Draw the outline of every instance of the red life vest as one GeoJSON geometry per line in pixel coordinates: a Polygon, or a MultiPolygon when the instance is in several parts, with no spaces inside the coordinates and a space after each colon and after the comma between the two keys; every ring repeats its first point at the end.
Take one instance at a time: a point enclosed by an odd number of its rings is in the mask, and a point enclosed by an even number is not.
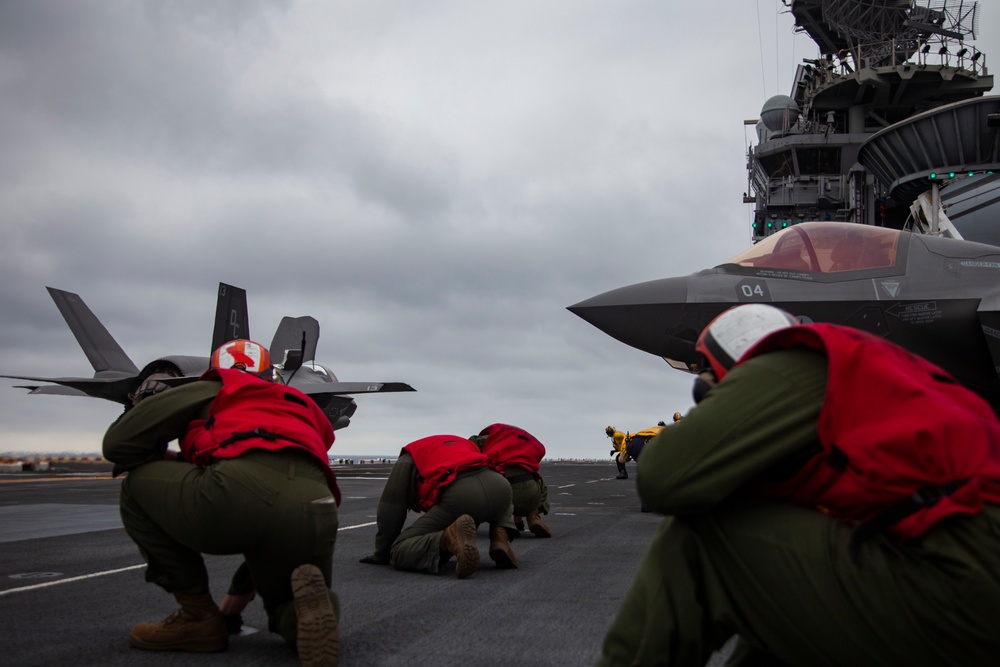
{"type": "Polygon", "coordinates": [[[487,458],[474,443],[463,437],[452,435],[434,435],[417,440],[403,447],[401,451],[409,453],[413,459],[418,472],[417,502],[422,511],[427,511],[436,504],[440,490],[455,480],[459,472],[469,469],[488,466],[487,458]]]}
{"type": "Polygon", "coordinates": [[[250,450],[276,451],[289,448],[307,452],[319,462],[325,474],[332,493],[339,505],[341,496],[334,474],[329,465],[328,451],[334,440],[333,428],[319,407],[307,395],[292,387],[266,381],[243,371],[232,369],[209,369],[199,380],[219,380],[223,385],[210,405],[208,419],[193,419],[179,445],[185,460],[204,467],[214,460],[235,458],[250,450]]]}
{"type": "Polygon", "coordinates": [[[481,450],[486,454],[490,466],[502,473],[507,465],[515,465],[529,470],[535,477],[539,479],[540,462],[545,454],[545,449],[541,442],[525,430],[515,426],[497,423],[484,428],[479,434],[486,437],[481,450]]]}
{"type": "Polygon", "coordinates": [[[816,432],[822,449],[791,478],[781,483],[759,482],[751,488],[756,494],[818,508],[842,520],[880,523],[902,539],[918,537],[947,516],[977,514],[985,503],[1000,504],[1000,422],[987,402],[961,385],[944,370],[894,344],[854,328],[825,324],[814,324],[779,330],[762,340],[739,361],[781,348],[806,347],[825,352],[828,364],[828,382],[816,432]]]}

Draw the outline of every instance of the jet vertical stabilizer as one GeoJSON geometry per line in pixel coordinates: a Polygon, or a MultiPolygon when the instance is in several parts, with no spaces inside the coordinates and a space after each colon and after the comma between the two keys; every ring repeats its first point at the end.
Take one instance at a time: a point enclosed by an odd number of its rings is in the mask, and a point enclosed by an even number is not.
{"type": "Polygon", "coordinates": [[[129,376],[138,374],[139,370],[113,337],[85,303],[78,294],[50,287],[46,288],[77,341],[86,355],[95,371],[95,377],[110,376],[129,376]]]}
{"type": "MultiPolygon", "coordinates": [[[[129,408],[164,385],[174,387],[197,380],[209,367],[210,356],[171,355],[151,360],[140,371],[103,325],[77,294],[49,287],[49,292],[95,371],[94,377],[45,377],[0,375],[7,378],[52,383],[47,385],[17,385],[31,393],[92,396],[119,403],[129,408]]],[[[319,324],[313,317],[283,317],[269,348],[276,366],[276,381],[295,387],[312,398],[337,429],[347,427],[357,407],[348,394],[415,391],[410,385],[398,382],[340,382],[332,371],[314,361],[319,334],[319,324]],[[289,356],[287,368],[283,367],[289,349],[295,353],[289,356]]],[[[230,340],[250,338],[247,292],[243,289],[220,282],[217,297],[217,304],[211,352],[230,340]]]]}
{"type": "Polygon", "coordinates": [[[239,339],[250,339],[250,333],[246,290],[220,282],[218,294],[215,322],[213,333],[212,345],[209,351],[210,354],[227,342],[239,339]]]}

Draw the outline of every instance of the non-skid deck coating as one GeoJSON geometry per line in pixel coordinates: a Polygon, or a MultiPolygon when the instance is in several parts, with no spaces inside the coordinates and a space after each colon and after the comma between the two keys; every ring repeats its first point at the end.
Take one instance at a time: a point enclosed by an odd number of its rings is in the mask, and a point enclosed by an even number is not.
{"type": "MultiPolygon", "coordinates": [[[[375,510],[389,467],[363,466],[337,472],[344,499],[340,509],[340,528],[334,560],[334,587],[342,601],[342,665],[349,667],[392,666],[569,666],[594,664],[605,632],[616,613],[651,536],[662,517],[640,511],[633,480],[616,480],[613,463],[546,463],[541,470],[548,484],[552,511],[545,519],[553,532],[552,539],[537,539],[527,532],[511,543],[522,565],[516,570],[496,570],[489,558],[487,529],[482,525],[477,533],[483,566],[473,577],[459,581],[451,568],[438,576],[404,572],[357,562],[373,549],[375,510]]],[[[0,626],[3,630],[5,665],[296,665],[298,660],[266,626],[266,617],[258,599],[243,614],[250,633],[234,637],[227,653],[207,655],[148,653],[129,648],[127,637],[133,623],[161,620],[175,610],[174,599],[144,580],[141,557],[116,518],[119,480],[28,481],[30,476],[0,478],[0,626]]],[[[207,556],[214,595],[220,600],[240,557],[207,556]]]]}

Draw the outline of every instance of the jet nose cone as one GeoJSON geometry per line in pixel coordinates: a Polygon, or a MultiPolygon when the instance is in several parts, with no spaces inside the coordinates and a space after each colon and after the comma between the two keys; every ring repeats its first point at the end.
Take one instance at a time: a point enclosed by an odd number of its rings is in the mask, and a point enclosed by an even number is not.
{"type": "Polygon", "coordinates": [[[687,306],[688,286],[686,277],[675,277],[641,283],[609,291],[568,307],[571,312],[621,342],[649,353],[664,357],[673,365],[675,361],[690,369],[691,362],[698,363],[694,351],[694,344],[703,325],[690,320],[687,306]]]}

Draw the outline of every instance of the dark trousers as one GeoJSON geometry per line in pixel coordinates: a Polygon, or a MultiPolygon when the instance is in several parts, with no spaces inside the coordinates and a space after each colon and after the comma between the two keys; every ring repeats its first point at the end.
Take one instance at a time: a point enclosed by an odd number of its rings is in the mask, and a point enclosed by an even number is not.
{"type": "MultiPolygon", "coordinates": [[[[218,461],[204,468],[177,461],[159,461],[146,464],[128,473],[121,491],[121,515],[127,532],[137,544],[147,564],[146,579],[174,593],[193,594],[209,592],[209,582],[202,554],[244,554],[255,586],[269,616],[269,628],[294,643],[296,625],[290,581],[292,570],[305,563],[317,565],[330,585],[332,561],[338,526],[337,508],[320,465],[299,452],[273,452],[249,452],[236,459],[218,461]]],[[[339,605],[335,595],[330,594],[339,616],[339,605]]]]}
{"type": "Polygon", "coordinates": [[[443,531],[461,515],[469,513],[478,525],[482,523],[514,529],[511,487],[504,476],[491,469],[478,468],[473,470],[460,473],[456,480],[442,489],[434,506],[401,532],[392,544],[389,563],[396,569],[437,573],[441,565],[440,543],[443,531]]]}
{"type": "Polygon", "coordinates": [[[513,514],[519,517],[524,517],[533,512],[548,514],[550,507],[547,498],[547,487],[542,479],[536,479],[530,471],[519,466],[512,466],[505,467],[504,474],[512,488],[513,514]]]}
{"type": "Polygon", "coordinates": [[[852,528],[814,510],[765,501],[736,502],[690,517],[663,520],[618,615],[606,637],[599,665],[705,665],[712,653],[734,634],[740,637],[738,649],[726,665],[837,665],[982,666],[997,664],[1000,642],[995,626],[1000,613],[1000,508],[990,506],[977,516],[947,519],[920,539],[904,545],[889,537],[874,537],[862,546],[860,566],[851,560],[846,549],[852,528]]]}

